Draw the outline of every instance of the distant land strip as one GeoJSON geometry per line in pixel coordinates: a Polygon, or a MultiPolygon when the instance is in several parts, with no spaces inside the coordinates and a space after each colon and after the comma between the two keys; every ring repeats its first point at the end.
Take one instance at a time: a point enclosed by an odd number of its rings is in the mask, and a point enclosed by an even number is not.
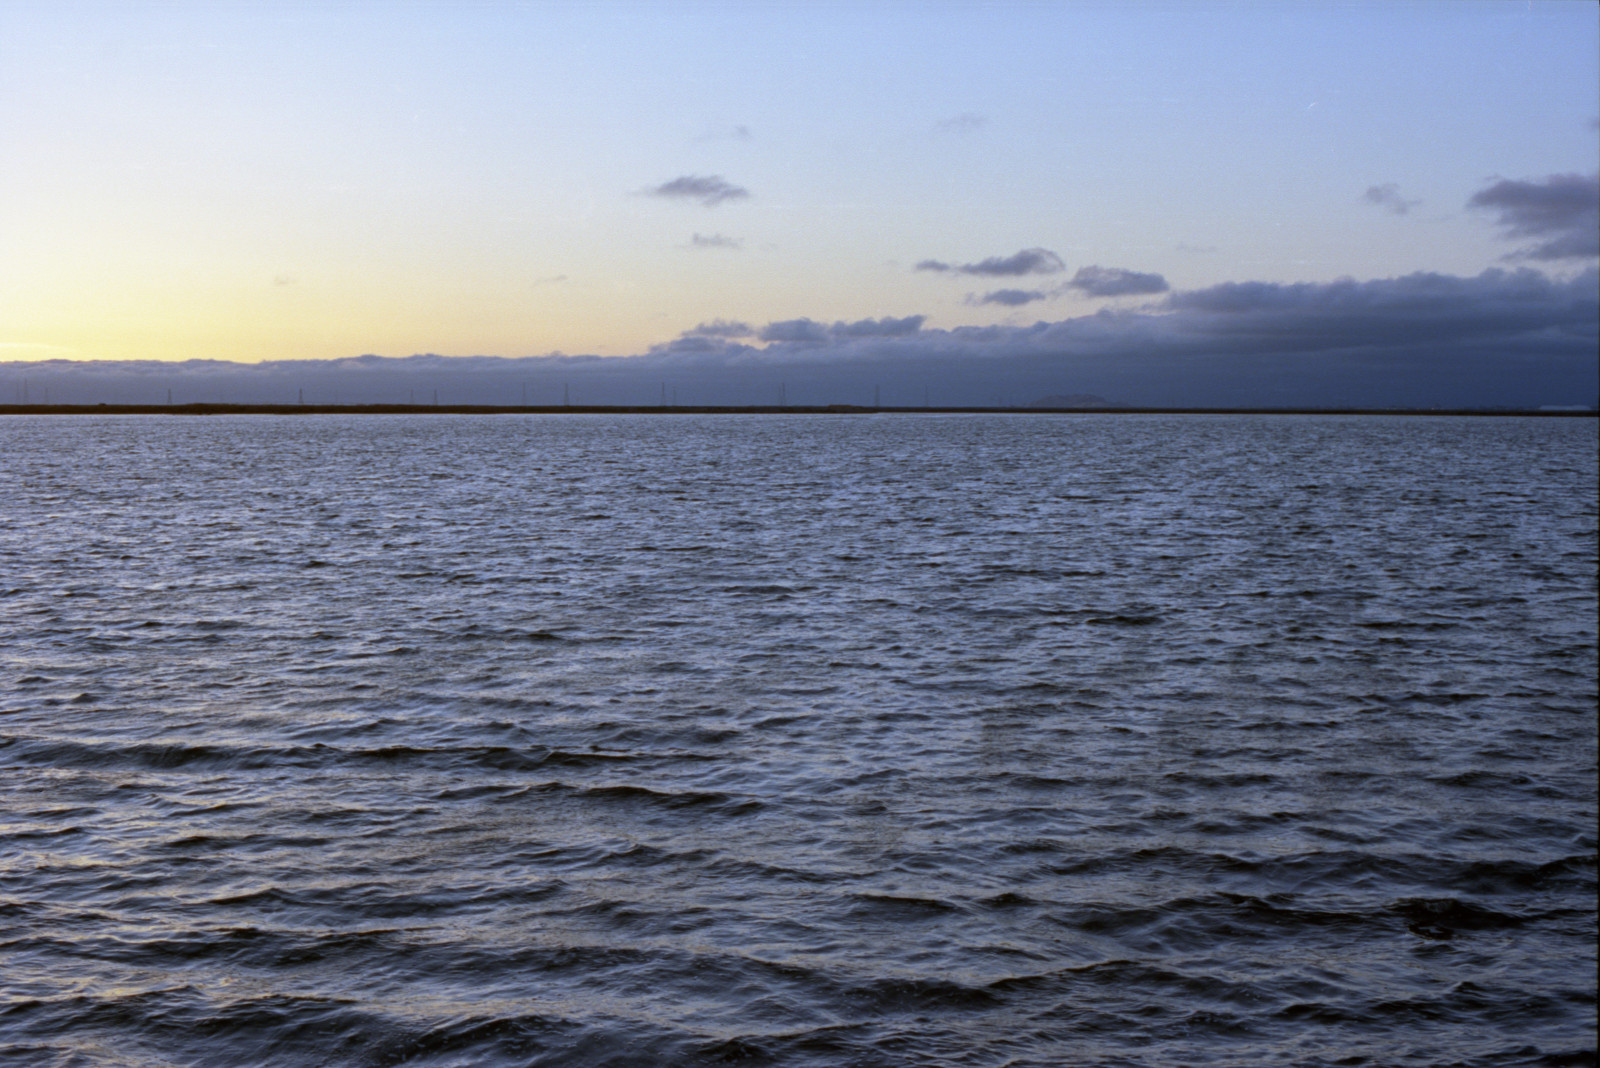
{"type": "Polygon", "coordinates": [[[763,415],[890,414],[997,414],[1020,415],[1050,414],[1341,415],[1448,416],[1596,417],[1600,410],[1576,407],[1508,408],[1238,407],[1159,407],[1155,406],[1013,407],[954,406],[948,407],[863,406],[846,404],[701,406],[681,405],[435,405],[399,404],[264,404],[192,403],[167,405],[93,404],[0,404],[0,415],[387,415],[588,414],[711,415],[720,414],[763,415]]]}

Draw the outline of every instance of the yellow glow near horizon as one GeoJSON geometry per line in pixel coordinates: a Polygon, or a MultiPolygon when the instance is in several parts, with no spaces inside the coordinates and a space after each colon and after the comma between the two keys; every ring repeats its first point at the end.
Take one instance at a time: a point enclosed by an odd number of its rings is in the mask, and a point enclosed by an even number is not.
{"type": "Polygon", "coordinates": [[[1251,5],[1135,6],[998,4],[715,7],[674,3],[378,6],[111,4],[0,4],[0,360],[38,351],[84,359],[267,359],[438,354],[637,354],[704,320],[853,319],[926,314],[930,326],[1014,324],[1087,315],[1101,305],[1061,285],[1083,265],[1159,273],[1180,290],[1232,280],[1313,281],[1434,271],[1469,275],[1500,262],[1509,247],[1487,218],[1462,207],[1491,175],[1536,176],[1593,169],[1597,23],[1592,5],[1280,6],[1264,21],[1251,5]],[[922,258],[971,263],[1036,246],[1056,251],[1068,273],[1014,279],[914,272],[922,258]],[[718,203],[646,194],[676,177],[720,175],[750,195],[718,203]],[[1363,189],[1390,182],[1409,215],[1362,201],[1363,189]],[[1036,294],[1023,305],[983,304],[985,292],[1009,288],[1036,294]]]}

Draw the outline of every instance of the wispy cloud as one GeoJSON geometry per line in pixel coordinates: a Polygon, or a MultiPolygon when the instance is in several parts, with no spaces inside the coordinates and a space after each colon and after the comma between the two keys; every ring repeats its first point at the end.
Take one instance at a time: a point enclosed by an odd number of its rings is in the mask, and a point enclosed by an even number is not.
{"type": "Polygon", "coordinates": [[[943,119],[935,123],[934,130],[940,133],[970,133],[981,129],[988,124],[988,120],[985,116],[972,112],[965,112],[943,119]]]}
{"type": "Polygon", "coordinates": [[[742,248],[742,242],[737,239],[720,234],[713,234],[705,235],[695,232],[690,240],[692,248],[711,249],[729,249],[736,250],[742,248]]]}
{"type": "Polygon", "coordinates": [[[1022,306],[1032,302],[1049,299],[1050,295],[1043,291],[1008,288],[991,291],[979,297],[969,295],[967,303],[981,305],[993,304],[1011,307],[1022,306]]]}
{"type": "Polygon", "coordinates": [[[1600,175],[1558,174],[1535,180],[1500,180],[1474,195],[1468,202],[1468,207],[1490,210],[1498,214],[1497,222],[1506,238],[1544,239],[1508,256],[1545,261],[1600,256],[1600,175]]]}
{"type": "Polygon", "coordinates": [[[1416,199],[1406,199],[1400,192],[1397,184],[1391,182],[1369,187],[1361,197],[1365,202],[1382,207],[1395,215],[1405,215],[1414,207],[1420,205],[1421,201],[1416,199]]]}
{"type": "Polygon", "coordinates": [[[670,199],[696,201],[708,207],[714,207],[727,201],[747,198],[750,194],[747,189],[730,183],[720,176],[706,176],[689,175],[679,177],[647,190],[649,195],[670,199]]]}
{"type": "Polygon", "coordinates": [[[974,263],[954,264],[931,259],[918,262],[913,269],[918,271],[951,272],[968,275],[998,277],[1059,273],[1065,269],[1064,263],[1057,254],[1049,250],[1037,247],[1022,250],[1008,257],[991,257],[974,263]]]}
{"type": "Polygon", "coordinates": [[[1150,295],[1168,291],[1170,287],[1162,275],[1155,273],[1138,272],[1120,268],[1106,268],[1098,266],[1086,266],[1078,270],[1066,286],[1092,297],[1111,297],[1129,295],[1150,295]]]}
{"type": "Polygon", "coordinates": [[[737,124],[730,127],[719,127],[708,131],[695,139],[700,142],[721,141],[727,140],[745,142],[752,140],[754,136],[750,128],[743,124],[737,124]]]}

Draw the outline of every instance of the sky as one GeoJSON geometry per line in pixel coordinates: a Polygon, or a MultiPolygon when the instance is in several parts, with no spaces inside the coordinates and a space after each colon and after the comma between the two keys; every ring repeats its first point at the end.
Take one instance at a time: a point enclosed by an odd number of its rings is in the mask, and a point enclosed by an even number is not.
{"type": "Polygon", "coordinates": [[[524,359],[524,369],[557,367],[548,356],[634,357],[635,393],[659,396],[671,376],[780,364],[800,397],[824,368],[851,364],[854,400],[869,379],[927,395],[957,363],[1005,393],[1116,391],[1117,399],[1376,396],[1371,379],[1395,382],[1393,397],[1595,403],[1600,5],[1578,0],[1333,3],[808,2],[358,3],[0,0],[0,372],[56,361],[276,363],[422,355],[524,359]]]}

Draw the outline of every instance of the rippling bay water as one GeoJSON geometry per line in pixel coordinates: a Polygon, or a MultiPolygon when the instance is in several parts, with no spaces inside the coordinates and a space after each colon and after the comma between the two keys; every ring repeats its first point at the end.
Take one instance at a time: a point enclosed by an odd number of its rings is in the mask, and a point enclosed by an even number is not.
{"type": "Polygon", "coordinates": [[[544,1065],[1027,1066],[1585,1064],[1595,1051],[1596,423],[1589,419],[1051,416],[939,417],[16,417],[0,423],[0,1064],[69,1066],[544,1065]]]}

